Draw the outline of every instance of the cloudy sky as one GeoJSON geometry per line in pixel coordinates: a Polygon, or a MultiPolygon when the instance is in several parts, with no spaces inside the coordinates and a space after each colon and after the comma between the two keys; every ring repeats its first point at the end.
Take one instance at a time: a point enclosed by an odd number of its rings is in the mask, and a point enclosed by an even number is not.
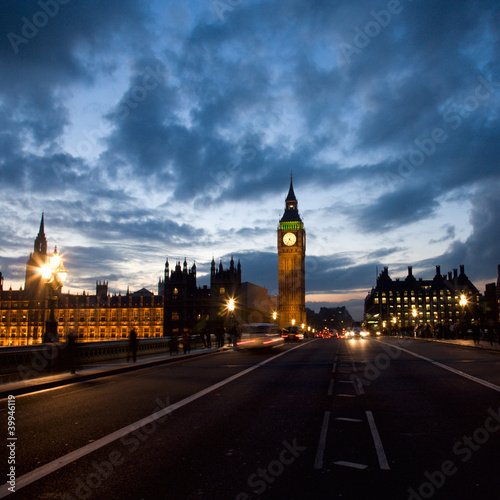
{"type": "Polygon", "coordinates": [[[64,254],[70,292],[93,291],[97,279],[107,279],[112,293],[146,287],[155,291],[167,257],[173,265],[178,260],[196,261],[200,284],[208,283],[206,276],[212,256],[228,265],[231,254],[241,261],[244,281],[251,281],[277,293],[276,231],[293,171],[294,188],[307,233],[306,284],[308,305],[343,304],[360,320],[360,306],[382,266],[388,266],[392,277],[404,277],[411,264],[417,277],[432,278],[435,264],[445,273],[464,264],[468,275],[483,292],[485,283],[496,280],[500,254],[500,5],[497,0],[426,1],[422,0],[219,0],[154,1],[122,0],[3,0],[0,9],[0,203],[2,222],[0,237],[0,265],[5,287],[23,287],[26,261],[44,211],[46,239],[64,254]]]}

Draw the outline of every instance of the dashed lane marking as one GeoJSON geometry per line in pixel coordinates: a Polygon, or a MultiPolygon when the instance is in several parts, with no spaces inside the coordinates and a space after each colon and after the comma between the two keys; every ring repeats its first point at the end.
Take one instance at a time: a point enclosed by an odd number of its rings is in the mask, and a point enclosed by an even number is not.
{"type": "Polygon", "coordinates": [[[353,468],[362,470],[367,468],[369,466],[362,464],[361,464],[345,461],[338,461],[333,463],[336,465],[343,466],[353,468]]]}

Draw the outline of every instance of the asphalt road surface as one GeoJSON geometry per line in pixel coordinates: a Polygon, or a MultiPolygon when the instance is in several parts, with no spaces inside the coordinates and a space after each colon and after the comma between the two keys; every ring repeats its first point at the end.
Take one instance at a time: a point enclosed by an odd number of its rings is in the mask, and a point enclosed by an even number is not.
{"type": "MultiPolygon", "coordinates": [[[[9,407],[7,399],[0,402],[0,418],[7,424],[9,411],[15,410],[15,440],[8,439],[1,458],[4,475],[9,472],[9,459],[15,459],[15,493],[11,498],[34,499],[129,499],[133,500],[264,499],[475,499],[499,498],[500,488],[500,353],[405,339],[381,338],[377,339],[316,339],[265,352],[251,353],[227,351],[16,397],[9,407]]],[[[7,482],[0,491],[0,498],[10,494],[7,482]]]]}

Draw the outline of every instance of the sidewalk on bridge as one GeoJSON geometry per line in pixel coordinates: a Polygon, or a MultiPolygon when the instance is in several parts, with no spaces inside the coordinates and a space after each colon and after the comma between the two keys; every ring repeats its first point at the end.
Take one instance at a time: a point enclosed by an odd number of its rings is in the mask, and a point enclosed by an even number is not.
{"type": "Polygon", "coordinates": [[[416,339],[414,340],[426,341],[457,345],[457,346],[487,350],[500,351],[500,344],[496,341],[492,342],[484,340],[480,340],[479,343],[475,343],[473,339],[441,339],[431,338],[413,337],[409,337],[416,339]]]}
{"type": "Polygon", "coordinates": [[[0,383],[0,400],[12,395],[16,396],[79,382],[90,380],[101,377],[123,373],[137,369],[151,367],[163,364],[192,358],[200,356],[204,354],[213,353],[227,349],[227,345],[222,348],[213,347],[207,348],[192,349],[190,353],[171,355],[167,352],[137,359],[137,361],[133,362],[121,359],[115,361],[111,360],[103,364],[85,365],[77,368],[74,374],[67,371],[49,375],[43,375],[39,377],[4,383],[0,383]]]}

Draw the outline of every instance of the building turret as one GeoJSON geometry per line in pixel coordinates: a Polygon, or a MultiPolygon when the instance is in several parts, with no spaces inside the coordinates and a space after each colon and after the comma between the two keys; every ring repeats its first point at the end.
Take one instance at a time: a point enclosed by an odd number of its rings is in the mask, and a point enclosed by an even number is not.
{"type": "Polygon", "coordinates": [[[42,282],[39,270],[47,261],[47,242],[44,231],[44,214],[42,213],[40,225],[38,234],[34,242],[34,248],[28,260],[26,268],[25,289],[31,298],[40,297],[45,293],[44,283],[42,282]]]}

